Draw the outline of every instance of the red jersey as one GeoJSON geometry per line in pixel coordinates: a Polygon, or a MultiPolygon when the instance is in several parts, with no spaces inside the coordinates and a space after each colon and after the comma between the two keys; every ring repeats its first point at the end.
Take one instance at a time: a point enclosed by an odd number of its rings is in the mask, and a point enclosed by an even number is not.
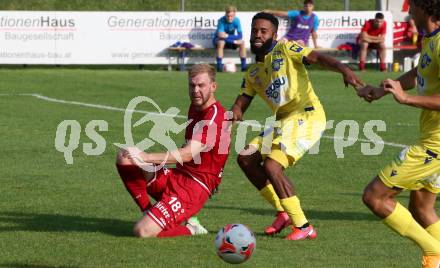
{"type": "Polygon", "coordinates": [[[386,34],[386,22],[385,20],[379,28],[374,28],[374,19],[369,19],[371,20],[366,21],[362,28],[361,32],[367,32],[367,34],[373,36],[377,36],[382,35],[382,36],[386,34]]]}
{"type": "Polygon", "coordinates": [[[176,168],[186,173],[199,182],[211,195],[220,183],[223,169],[229,153],[230,141],[230,134],[229,122],[224,118],[226,110],[222,106],[218,101],[202,111],[197,111],[193,105],[190,106],[188,114],[188,120],[192,120],[186,128],[185,135],[186,141],[193,140],[198,141],[207,146],[207,150],[200,152],[200,157],[196,156],[191,161],[183,163],[183,165],[177,164],[176,168]]]}

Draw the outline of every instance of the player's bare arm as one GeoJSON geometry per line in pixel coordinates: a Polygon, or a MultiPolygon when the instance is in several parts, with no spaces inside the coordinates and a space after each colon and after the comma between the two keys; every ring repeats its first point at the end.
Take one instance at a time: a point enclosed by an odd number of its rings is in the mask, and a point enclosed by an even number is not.
{"type": "Polygon", "coordinates": [[[406,92],[402,86],[401,82],[389,79],[388,79],[383,82],[384,91],[391,93],[396,101],[401,104],[403,104],[420,108],[431,110],[440,110],[440,94],[430,95],[432,96],[427,96],[411,95],[406,92]]]}
{"type": "Polygon", "coordinates": [[[269,10],[263,10],[263,12],[272,14],[273,15],[279,17],[287,18],[288,16],[288,12],[286,11],[269,10]]]}
{"type": "Polygon", "coordinates": [[[233,116],[232,120],[235,122],[236,121],[242,121],[243,119],[243,115],[249,106],[252,101],[253,98],[249,96],[245,95],[238,95],[231,109],[233,116]]]}
{"type": "MultiPolygon", "coordinates": [[[[377,100],[390,93],[390,91],[386,91],[383,86],[385,81],[383,81],[380,85],[376,87],[371,85],[366,85],[357,91],[358,96],[369,102],[377,100]]],[[[403,90],[409,90],[415,87],[416,83],[417,68],[413,68],[413,69],[407,72],[395,80],[399,83],[403,90]]]]}
{"type": "Polygon", "coordinates": [[[318,38],[317,33],[314,29],[311,33],[312,40],[315,48],[319,48],[317,41],[318,38]]]}
{"type": "MultiPolygon", "coordinates": [[[[412,89],[416,86],[417,68],[418,67],[416,67],[405,73],[401,76],[396,79],[396,81],[399,81],[403,89],[404,90],[408,90],[412,89]]],[[[381,86],[383,83],[382,81],[382,83],[381,86]]]]}
{"type": "Polygon", "coordinates": [[[135,147],[130,147],[122,154],[126,157],[132,160],[136,164],[146,163],[155,164],[159,164],[163,163],[168,164],[175,164],[179,162],[179,159],[175,158],[178,154],[183,162],[190,162],[192,159],[206,148],[207,146],[195,140],[191,140],[181,148],[179,148],[176,152],[172,152],[148,153],[144,152],[135,147]]]}
{"type": "Polygon", "coordinates": [[[361,88],[364,84],[355,74],[350,68],[332,57],[319,53],[313,50],[306,58],[307,62],[311,64],[318,64],[324,68],[330,70],[338,72],[343,75],[344,82],[346,86],[351,85],[355,88],[361,88]]]}

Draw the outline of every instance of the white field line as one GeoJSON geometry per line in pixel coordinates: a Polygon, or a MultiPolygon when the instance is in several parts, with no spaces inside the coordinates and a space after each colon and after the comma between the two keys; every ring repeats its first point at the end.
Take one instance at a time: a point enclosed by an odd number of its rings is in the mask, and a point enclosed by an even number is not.
{"type": "MultiPolygon", "coordinates": [[[[20,94],[0,94],[0,96],[30,96],[42,100],[49,102],[80,106],[107,110],[124,112],[129,110],[122,108],[104,105],[86,103],[74,101],[70,101],[52,98],[38,94],[32,93],[24,93],[20,94]]],[[[372,143],[373,141],[359,138],[357,139],[335,136],[323,135],[323,138],[337,140],[345,140],[365,142],[372,143]]],[[[408,147],[408,145],[389,142],[381,141],[375,141],[377,143],[387,145],[393,147],[404,148],[408,147]]],[[[146,111],[142,110],[132,110],[132,112],[146,114],[150,114],[166,116],[168,115],[159,113],[146,111]]],[[[245,124],[251,126],[262,126],[246,122],[242,122],[241,124],[245,124]]],[[[188,117],[181,115],[177,115],[173,117],[186,119],[188,117]]]]}

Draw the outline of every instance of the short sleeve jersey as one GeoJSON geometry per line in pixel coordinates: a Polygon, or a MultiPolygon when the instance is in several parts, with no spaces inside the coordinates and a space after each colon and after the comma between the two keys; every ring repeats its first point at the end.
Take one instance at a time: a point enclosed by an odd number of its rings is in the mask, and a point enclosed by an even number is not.
{"type": "Polygon", "coordinates": [[[225,15],[218,20],[217,30],[216,33],[220,32],[224,32],[228,34],[229,35],[235,35],[239,33],[242,33],[242,29],[240,21],[237,17],[234,17],[233,21],[231,23],[227,22],[225,15]]]}
{"type": "Polygon", "coordinates": [[[277,116],[277,118],[282,118],[295,111],[303,111],[304,108],[309,106],[320,105],[319,101],[313,90],[307,71],[305,67],[306,62],[305,57],[311,53],[312,49],[307,47],[303,47],[293,41],[282,43],[277,43],[270,53],[265,56],[264,62],[257,62],[249,67],[242,82],[241,93],[251,97],[258,95],[263,99],[277,116]]]}
{"type": "MultiPolygon", "coordinates": [[[[422,41],[422,50],[417,69],[417,87],[419,95],[427,96],[431,96],[435,94],[440,94],[440,27],[437,30],[425,36],[422,41]]],[[[438,111],[423,109],[421,113],[420,120],[421,142],[429,147],[437,149],[437,152],[440,153],[440,111],[438,111]]]]}
{"type": "Polygon", "coordinates": [[[207,149],[201,152],[199,156],[194,157],[191,161],[183,163],[183,165],[177,164],[176,168],[186,173],[206,186],[211,194],[220,183],[224,166],[229,153],[230,137],[230,129],[225,118],[225,110],[219,102],[216,103],[201,111],[196,110],[191,104],[188,114],[189,125],[186,127],[185,136],[186,141],[193,140],[198,141],[207,146],[207,149]]]}

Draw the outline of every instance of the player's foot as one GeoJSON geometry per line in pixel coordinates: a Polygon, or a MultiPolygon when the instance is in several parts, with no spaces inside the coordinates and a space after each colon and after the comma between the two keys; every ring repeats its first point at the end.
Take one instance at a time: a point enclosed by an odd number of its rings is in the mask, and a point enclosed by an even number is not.
{"type": "Polygon", "coordinates": [[[303,228],[292,226],[292,231],[288,236],[287,234],[286,240],[295,240],[314,239],[317,237],[317,233],[313,226],[311,225],[308,226],[303,228]]]}
{"type": "Polygon", "coordinates": [[[440,255],[436,255],[428,256],[424,255],[422,259],[422,268],[439,268],[440,266],[440,255]]]}
{"type": "Polygon", "coordinates": [[[186,226],[191,232],[192,235],[201,235],[208,234],[208,230],[202,226],[197,217],[192,217],[187,221],[186,226]]]}
{"type": "Polygon", "coordinates": [[[292,224],[291,220],[287,213],[283,211],[282,212],[278,212],[275,219],[271,225],[266,227],[265,230],[265,234],[268,235],[273,235],[280,232],[282,230],[292,224]]]}

